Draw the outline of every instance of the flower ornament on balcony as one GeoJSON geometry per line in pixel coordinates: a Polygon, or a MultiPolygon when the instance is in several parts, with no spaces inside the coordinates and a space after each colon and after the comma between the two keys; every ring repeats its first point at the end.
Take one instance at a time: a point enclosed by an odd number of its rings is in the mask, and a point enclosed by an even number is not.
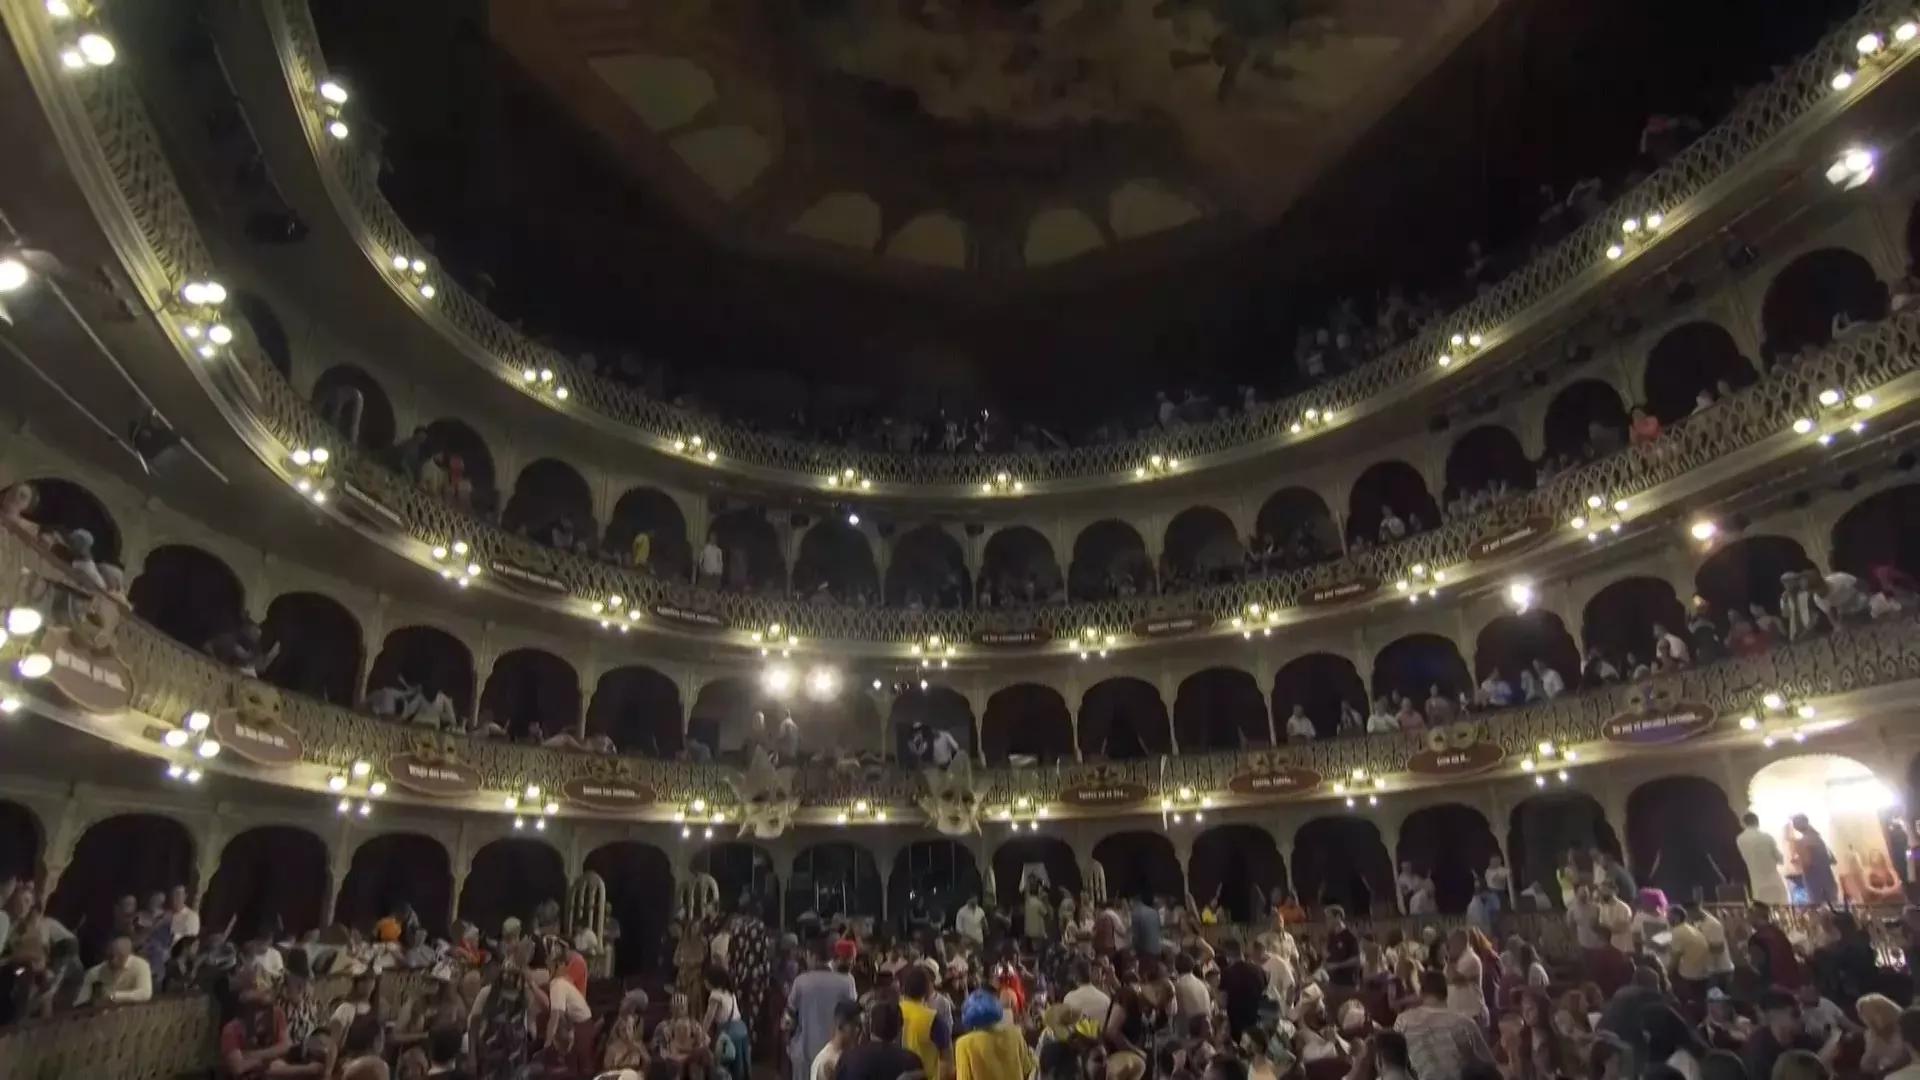
{"type": "Polygon", "coordinates": [[[1297,435],[1315,428],[1322,427],[1331,422],[1333,415],[1333,410],[1311,407],[1303,411],[1300,419],[1293,422],[1289,425],[1289,433],[1297,435]]]}
{"type": "Polygon", "coordinates": [[[186,759],[171,761],[165,769],[167,778],[197,784],[202,777],[201,764],[217,757],[223,751],[220,742],[211,734],[212,718],[208,712],[197,710],[184,715],[176,727],[166,729],[161,736],[162,745],[186,759]]]}
{"type": "MultiPolygon", "coordinates": [[[[9,609],[0,628],[0,655],[7,663],[7,673],[29,681],[46,677],[53,669],[53,658],[41,648],[43,633],[47,626],[46,616],[39,608],[24,605],[9,609]]],[[[24,707],[24,700],[16,688],[6,681],[0,681],[0,715],[12,715],[24,707]]]]}
{"type": "Polygon", "coordinates": [[[873,486],[871,479],[863,476],[854,468],[848,467],[826,477],[824,483],[827,488],[838,491],[871,491],[873,486]]]}
{"type": "Polygon", "coordinates": [[[1451,368],[1456,362],[1469,357],[1481,350],[1485,342],[1484,336],[1477,332],[1471,333],[1456,333],[1450,336],[1448,350],[1439,356],[1437,362],[1442,369],[1451,368]]]}
{"type": "Polygon", "coordinates": [[[1439,596],[1441,587],[1448,581],[1448,571],[1431,568],[1426,563],[1416,563],[1409,567],[1407,573],[1395,582],[1396,592],[1406,596],[1411,604],[1418,604],[1422,598],[1434,599],[1439,596]]]}
{"type": "Polygon", "coordinates": [[[938,634],[931,634],[922,642],[913,643],[909,648],[910,655],[917,660],[918,666],[922,670],[937,666],[941,669],[948,669],[951,658],[957,654],[957,647],[953,642],[938,634]]]}
{"type": "MultiPolygon", "coordinates": [[[[1829,387],[1818,392],[1814,398],[1814,408],[1794,421],[1791,427],[1794,434],[1811,437],[1822,446],[1832,446],[1843,436],[1862,436],[1868,429],[1867,417],[1879,402],[1870,391],[1850,395],[1838,387],[1829,387]]],[[[1846,328],[1841,326],[1839,332],[1844,333],[1846,328]]]]}
{"type": "Polygon", "coordinates": [[[315,92],[315,107],[324,129],[330,137],[336,140],[345,140],[351,136],[351,127],[345,118],[345,108],[350,99],[350,94],[340,82],[327,78],[319,83],[315,92]]]}
{"type": "Polygon", "coordinates": [[[1629,216],[1620,222],[1620,239],[1610,244],[1603,253],[1609,261],[1619,261],[1630,251],[1650,245],[1657,240],[1666,222],[1662,212],[1655,210],[1637,216],[1629,216]]]}
{"type": "Polygon", "coordinates": [[[1089,626],[1082,629],[1077,641],[1071,643],[1072,647],[1077,647],[1080,661],[1087,661],[1093,658],[1106,659],[1111,648],[1116,644],[1117,635],[1089,626]]]}
{"type": "Polygon", "coordinates": [[[1914,45],[1920,34],[1920,23],[1908,17],[1887,28],[1887,32],[1869,31],[1855,41],[1854,48],[1858,61],[1858,68],[1841,68],[1830,77],[1829,84],[1834,92],[1841,93],[1852,89],[1856,82],[1858,74],[1889,64],[1914,45]]]}
{"type": "Polygon", "coordinates": [[[877,806],[868,799],[857,799],[846,809],[839,811],[835,817],[836,824],[843,826],[853,823],[868,822],[883,824],[887,823],[891,816],[889,810],[883,806],[877,806]]]}
{"type": "Polygon", "coordinates": [[[623,634],[628,633],[633,625],[639,621],[641,614],[638,606],[630,603],[624,595],[615,593],[591,603],[590,608],[593,615],[597,617],[601,630],[613,629],[623,634]]]}
{"type": "Polygon", "coordinates": [[[1144,480],[1172,475],[1180,466],[1180,461],[1176,458],[1156,453],[1150,455],[1145,464],[1136,466],[1132,477],[1136,480],[1144,480]]]}
{"type": "Polygon", "coordinates": [[[1239,631],[1244,640],[1251,640],[1257,631],[1264,637],[1271,637],[1275,626],[1280,622],[1280,611],[1258,602],[1252,602],[1247,605],[1243,614],[1232,617],[1229,623],[1232,629],[1239,631]]]}
{"type": "Polygon", "coordinates": [[[754,631],[750,636],[751,641],[758,646],[761,657],[769,657],[773,650],[778,649],[782,658],[791,658],[793,649],[799,646],[799,638],[797,634],[779,622],[770,624],[764,631],[754,631]]]}
{"type": "Polygon", "coordinates": [[[673,452],[710,464],[716,463],[718,456],[717,451],[703,435],[695,434],[675,438],[671,444],[673,452]]]}
{"type": "Polygon", "coordinates": [[[190,342],[196,354],[203,360],[215,360],[235,339],[234,331],[222,319],[222,310],[229,297],[229,290],[217,280],[195,279],[183,284],[178,291],[178,302],[174,307],[179,320],[180,333],[190,342]]]}
{"type": "Polygon", "coordinates": [[[535,831],[545,831],[548,819],[558,814],[560,809],[558,802],[546,797],[541,787],[529,783],[520,793],[507,795],[503,801],[505,809],[516,813],[511,826],[516,830],[524,830],[530,827],[535,831]]]}
{"type": "Polygon", "coordinates": [[[1762,746],[1767,749],[1804,743],[1810,736],[1842,726],[1846,723],[1845,719],[1822,716],[1816,707],[1780,691],[1767,691],[1760,696],[1758,707],[1739,718],[1739,726],[1742,731],[1759,735],[1762,746]]]}
{"type": "Polygon", "coordinates": [[[1631,501],[1623,497],[1608,499],[1604,494],[1594,493],[1588,495],[1585,501],[1586,510],[1570,519],[1568,525],[1577,532],[1584,533],[1589,543],[1598,543],[1603,537],[1621,533],[1631,507],[1631,501]]]}
{"type": "Polygon", "coordinates": [[[424,258],[395,253],[391,258],[390,265],[395,275],[405,282],[410,289],[426,300],[433,300],[437,294],[437,286],[432,282],[430,265],[424,258]]]}
{"type": "Polygon", "coordinates": [[[332,483],[328,476],[328,469],[332,459],[331,451],[322,445],[309,448],[294,449],[288,456],[293,485],[297,491],[317,505],[323,505],[327,502],[332,483]]]}
{"type": "Polygon", "coordinates": [[[673,812],[672,820],[681,826],[680,837],[686,840],[693,839],[698,829],[702,839],[712,840],[715,835],[715,828],[724,824],[729,819],[726,811],[709,805],[705,799],[697,798],[692,800],[684,807],[673,812]]]}
{"type": "Polygon", "coordinates": [[[1040,828],[1040,822],[1048,819],[1050,811],[1047,805],[1025,795],[1020,795],[1008,804],[997,809],[992,815],[993,819],[1007,824],[1011,832],[1018,833],[1023,830],[1037,833],[1040,828]]]}
{"type": "Polygon", "coordinates": [[[992,478],[981,483],[981,494],[989,496],[1024,494],[1026,484],[1005,471],[1000,471],[992,478]]]}
{"type": "Polygon", "coordinates": [[[428,551],[432,561],[438,565],[440,576],[465,590],[480,576],[482,569],[470,545],[462,540],[454,540],[449,543],[435,545],[428,551]]]}
{"type": "Polygon", "coordinates": [[[327,781],[328,792],[341,796],[336,805],[336,814],[369,817],[372,811],[372,800],[385,795],[388,789],[387,782],[373,777],[371,764],[364,760],[355,760],[347,770],[330,775],[327,781]]]}
{"type": "Polygon", "coordinates": [[[1561,784],[1570,783],[1570,772],[1564,765],[1578,762],[1579,756],[1576,750],[1561,747],[1551,741],[1540,741],[1534,753],[1522,757],[1519,764],[1522,772],[1532,776],[1535,786],[1541,788],[1548,786],[1550,775],[1561,784]]]}
{"type": "Polygon", "coordinates": [[[117,60],[117,48],[96,22],[97,14],[92,0],[45,0],[45,10],[59,40],[59,56],[63,68],[76,73],[109,66],[117,60]]]}
{"type": "Polygon", "coordinates": [[[549,367],[534,368],[526,367],[521,370],[521,385],[528,393],[561,402],[568,401],[572,393],[559,379],[555,372],[549,367]]]}
{"type": "Polygon", "coordinates": [[[1171,793],[1163,794],[1159,803],[1164,827],[1204,823],[1207,813],[1215,806],[1211,794],[1200,792],[1191,786],[1183,785],[1171,793]]]}
{"type": "MultiPolygon", "coordinates": [[[[1388,783],[1384,776],[1373,774],[1363,767],[1354,767],[1345,779],[1333,783],[1333,791],[1338,796],[1343,796],[1346,808],[1356,809],[1363,798],[1368,806],[1378,806],[1380,794],[1387,789],[1388,783]]],[[[1446,741],[1443,733],[1441,739],[1443,749],[1446,741]]]]}

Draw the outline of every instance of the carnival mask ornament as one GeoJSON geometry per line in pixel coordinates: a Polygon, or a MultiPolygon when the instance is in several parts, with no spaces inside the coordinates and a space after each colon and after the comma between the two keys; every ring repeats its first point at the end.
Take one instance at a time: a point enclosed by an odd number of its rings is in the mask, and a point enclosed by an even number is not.
{"type": "Polygon", "coordinates": [[[280,719],[284,706],[284,701],[278,690],[268,684],[255,680],[243,680],[235,685],[232,692],[233,708],[239,718],[253,724],[267,724],[276,722],[280,719]]]}
{"type": "Polygon", "coordinates": [[[1668,687],[1647,680],[1635,684],[1629,688],[1627,695],[1627,710],[1642,714],[1652,714],[1668,708],[1674,703],[1673,694],[1668,687]]]}
{"type": "Polygon", "coordinates": [[[974,788],[971,764],[965,757],[957,757],[948,769],[930,768],[921,771],[928,792],[916,800],[938,832],[949,836],[964,836],[979,832],[980,814],[984,801],[983,794],[974,788]]]}
{"type": "Polygon", "coordinates": [[[755,754],[745,772],[728,772],[726,780],[742,807],[741,837],[750,836],[761,839],[772,839],[783,835],[791,825],[800,802],[792,791],[794,767],[776,767],[769,756],[755,754]]]}

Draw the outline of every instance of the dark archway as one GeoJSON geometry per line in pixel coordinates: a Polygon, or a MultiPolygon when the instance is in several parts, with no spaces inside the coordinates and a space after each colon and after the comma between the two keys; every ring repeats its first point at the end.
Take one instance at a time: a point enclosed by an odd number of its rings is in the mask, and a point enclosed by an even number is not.
{"type": "Polygon", "coordinates": [[[936,929],[949,923],[953,914],[970,897],[984,897],[983,879],[973,851],[952,839],[916,840],[897,854],[888,883],[888,921],[896,927],[908,927],[928,922],[936,929]]]}
{"type": "Polygon", "coordinates": [[[1282,738],[1286,737],[1284,727],[1295,706],[1301,706],[1313,723],[1319,738],[1331,737],[1338,733],[1342,703],[1349,703],[1364,717],[1369,710],[1367,688],[1348,657],[1327,653],[1310,653],[1291,660],[1276,672],[1271,695],[1271,713],[1282,738]]]}
{"type": "Polygon", "coordinates": [[[655,972],[663,959],[662,950],[675,903],[672,861],[663,850],[651,844],[631,840],[606,843],[589,853],[583,863],[584,871],[599,875],[605,887],[609,917],[619,923],[620,935],[614,946],[616,975],[627,976],[655,972]]]}
{"type": "Polygon", "coordinates": [[[326,843],[309,830],[293,826],[271,825],[246,829],[227,843],[199,906],[204,928],[221,927],[231,920],[241,941],[258,932],[278,941],[321,927],[326,913],[321,909],[330,884],[330,865],[326,843]]]}
{"type": "Polygon", "coordinates": [[[1788,538],[1770,535],[1752,535],[1730,540],[1720,547],[1698,567],[1695,577],[1695,591],[1720,614],[1736,608],[1744,610],[1755,602],[1777,613],[1782,588],[1781,575],[1817,569],[1798,542],[1788,538]]]}
{"type": "Polygon", "coordinates": [[[783,715],[783,705],[768,695],[759,684],[744,677],[731,676],[714,680],[700,689],[690,710],[687,725],[687,740],[700,742],[715,754],[739,755],[750,742],[755,713],[763,713],[770,727],[783,715]]]}
{"type": "Polygon", "coordinates": [[[859,844],[843,841],[813,844],[797,854],[786,888],[786,921],[789,928],[797,927],[803,914],[811,912],[825,922],[838,915],[881,917],[886,891],[872,850],[859,844]]]}
{"type": "Polygon", "coordinates": [[[1062,758],[1072,759],[1074,755],[1072,720],[1063,696],[1053,688],[1033,683],[1021,683],[998,690],[989,698],[981,720],[981,749],[988,765],[1006,765],[1012,755],[1037,759],[1039,763],[1050,765],[1062,758]]]}
{"type": "Polygon", "coordinates": [[[1187,886],[1182,868],[1171,839],[1163,833],[1139,830],[1109,834],[1096,843],[1092,855],[1105,871],[1108,896],[1118,897],[1179,899],[1185,897],[1187,886]]]}
{"type": "Polygon", "coordinates": [[[506,531],[522,534],[542,543],[556,546],[565,539],[568,548],[577,548],[583,543],[590,548],[595,546],[598,531],[594,516],[591,488],[582,475],[571,465],[551,458],[542,458],[522,468],[502,512],[501,525],[506,531]]]}
{"type": "Polygon", "coordinates": [[[1491,857],[1499,853],[1498,843],[1487,820],[1479,810],[1459,804],[1449,803],[1424,807],[1409,814],[1401,825],[1396,854],[1398,864],[1409,864],[1432,879],[1438,911],[1451,915],[1464,912],[1474,893],[1475,875],[1485,870],[1491,857]]]}
{"type": "Polygon", "coordinates": [[[651,667],[630,664],[601,675],[586,713],[586,731],[589,736],[606,735],[621,753],[668,759],[676,757],[684,748],[684,720],[678,687],[671,678],[651,667]]]}
{"type": "Polygon", "coordinates": [[[1044,876],[1050,898],[1057,904],[1061,889],[1069,890],[1078,900],[1083,884],[1082,873],[1072,847],[1058,837],[1026,835],[1007,839],[996,848],[991,859],[997,906],[1014,920],[1017,933],[1023,933],[1021,926],[1022,912],[1020,899],[1025,884],[1044,876]]]}
{"type": "Polygon", "coordinates": [[[1608,449],[1625,445],[1629,419],[1628,412],[1617,391],[1607,383],[1592,379],[1582,379],[1564,386],[1550,402],[1544,417],[1544,447],[1550,455],[1581,461],[1600,456],[1608,449]]]}
{"type": "Polygon", "coordinates": [[[419,833],[388,833],[368,839],[354,850],[348,872],[339,887],[333,919],[338,924],[365,928],[381,918],[410,906],[430,933],[446,936],[454,909],[453,878],[450,854],[440,841],[419,833]]]}
{"type": "Polygon", "coordinates": [[[0,879],[38,882],[44,879],[45,836],[42,823],[33,811],[20,803],[0,799],[0,879]]]}
{"type": "Polygon", "coordinates": [[[1216,750],[1237,750],[1243,747],[1272,745],[1272,736],[1267,715],[1267,699],[1252,675],[1239,669],[1216,667],[1191,674],[1179,684],[1172,712],[1173,728],[1182,754],[1216,750]]]}
{"type": "Polygon", "coordinates": [[[761,507],[741,507],[719,514],[711,521],[708,532],[722,550],[724,566],[724,586],[731,591],[785,592],[788,584],[787,571],[779,537],[761,507]]]}
{"type": "Polygon", "coordinates": [[[1156,687],[1141,678],[1115,677],[1100,681],[1083,694],[1078,720],[1078,736],[1081,755],[1086,760],[1129,760],[1171,753],[1171,722],[1167,707],[1156,687]]]}
{"type": "Polygon", "coordinates": [[[923,691],[915,684],[896,696],[889,712],[888,727],[892,734],[889,743],[896,761],[907,762],[913,760],[908,748],[909,736],[914,723],[926,723],[932,730],[949,732],[970,757],[977,757],[979,750],[972,707],[964,695],[948,687],[931,684],[923,691]]]}
{"type": "Polygon", "coordinates": [[[972,584],[960,542],[938,525],[924,524],[894,539],[885,580],[886,603],[891,606],[908,606],[909,595],[917,596],[926,607],[953,608],[963,606],[972,595],[972,584]]]}
{"type": "Polygon", "coordinates": [[[245,593],[239,579],[223,560],[199,548],[179,544],[160,547],[149,553],[141,573],[133,582],[128,596],[135,614],[190,649],[202,650],[212,638],[237,626],[246,616],[245,593]]]}
{"type": "Polygon", "coordinates": [[[120,897],[131,896],[143,907],[151,895],[184,885],[192,895],[199,887],[193,836],[181,822],[157,814],[133,813],[109,817],[90,825],[81,836],[46,905],[47,912],[78,934],[84,963],[98,963],[114,933],[113,909],[120,897]]]}
{"type": "Polygon", "coordinates": [[[1236,823],[1211,827],[1195,837],[1189,863],[1189,885],[1194,902],[1204,908],[1217,901],[1237,924],[1254,923],[1269,914],[1272,890],[1285,884],[1288,875],[1274,837],[1267,830],[1253,825],[1236,823]]]}
{"type": "Polygon", "coordinates": [[[243,289],[230,287],[230,299],[235,309],[251,331],[254,340],[270,363],[282,376],[291,379],[292,368],[290,339],[281,320],[270,304],[259,295],[243,289]]]}
{"type": "Polygon", "coordinates": [[[26,481],[35,493],[35,499],[25,516],[43,530],[57,531],[64,536],[80,529],[92,537],[92,556],[97,563],[121,565],[122,539],[120,528],[102,501],[83,485],[50,476],[26,481]]]}
{"type": "Polygon", "coordinates": [[[1364,917],[1377,907],[1394,912],[1394,866],[1376,823],[1360,816],[1319,817],[1304,824],[1295,834],[1292,873],[1293,889],[1303,904],[1323,907],[1329,904],[1341,905],[1349,914],[1364,917]]]}
{"type": "Polygon", "coordinates": [[[1505,614],[1490,620],[1476,636],[1473,671],[1476,679],[1482,679],[1497,669],[1516,690],[1521,682],[1521,670],[1531,668],[1535,661],[1558,673],[1569,688],[1578,685],[1581,672],[1581,655],[1577,645],[1557,614],[1538,608],[1520,614],[1505,614]]]}
{"type": "Polygon", "coordinates": [[[443,418],[426,425],[423,461],[433,459],[446,474],[450,493],[457,495],[461,487],[470,485],[472,509],[486,514],[499,509],[499,479],[491,451],[484,439],[470,426],[459,420],[443,418]]]}
{"type": "Polygon", "coordinates": [[[1768,287],[1762,303],[1761,320],[1765,349],[1774,355],[1791,354],[1807,346],[1823,346],[1833,339],[1833,317],[1842,314],[1854,321],[1884,318],[1889,308],[1889,293],[1865,257],[1844,248],[1825,248],[1801,254],[1779,272],[1768,287]]]}
{"type": "Polygon", "coordinates": [[[678,503],[663,491],[649,487],[638,487],[625,492],[616,503],[607,526],[604,544],[608,557],[624,565],[635,565],[636,538],[645,533],[648,537],[646,565],[642,568],[660,578],[676,581],[689,581],[692,571],[692,552],[685,519],[678,503]]]}
{"type": "Polygon", "coordinates": [[[473,656],[464,643],[445,631],[430,626],[410,626],[397,629],[389,633],[369,670],[366,687],[368,692],[399,687],[402,683],[419,687],[429,697],[442,693],[447,695],[461,719],[473,716],[476,675],[473,656]]]}
{"type": "Polygon", "coordinates": [[[1864,583],[1874,582],[1875,567],[1888,566],[1900,570],[1913,577],[1920,578],[1920,529],[1914,529],[1910,524],[1920,520],[1920,485],[1907,484],[1881,491],[1854,504],[1834,524],[1830,537],[1833,568],[1856,576],[1864,583]]]}
{"type": "Polygon", "coordinates": [[[1210,506],[1194,506],[1181,511],[1168,524],[1163,536],[1164,564],[1188,585],[1232,580],[1238,577],[1244,565],[1245,546],[1231,519],[1225,512],[1210,506]]]}
{"type": "Polygon", "coordinates": [[[1651,664],[1654,658],[1655,625],[1677,633],[1685,628],[1684,611],[1670,584],[1657,578],[1634,576],[1611,583],[1589,600],[1583,611],[1583,642],[1589,648],[1597,648],[1630,675],[1635,662],[1651,664]]]}
{"type": "Polygon", "coordinates": [[[823,755],[827,760],[840,761],[844,753],[884,753],[886,739],[877,704],[869,695],[848,687],[831,699],[817,700],[804,693],[795,696],[790,706],[800,732],[799,745],[802,755],[823,755]]]}
{"type": "Polygon", "coordinates": [[[316,381],[313,392],[313,403],[322,416],[337,433],[359,449],[376,452],[394,445],[396,431],[395,413],[390,399],[377,380],[357,366],[342,364],[328,369],[316,381]]]}
{"type": "Polygon", "coordinates": [[[1562,791],[1529,796],[1511,809],[1508,820],[1507,849],[1513,859],[1512,876],[1517,891],[1534,885],[1556,905],[1564,904],[1557,875],[1572,848],[1585,852],[1596,848],[1618,859],[1622,854],[1619,840],[1600,803],[1586,793],[1562,791]]]}
{"type": "Polygon", "coordinates": [[[746,841],[718,841],[704,845],[693,857],[691,865],[695,871],[709,874],[715,879],[722,909],[727,912],[753,915],[774,926],[780,922],[779,913],[782,899],[779,876],[771,855],[766,849],[746,841]]]}
{"type": "Polygon", "coordinates": [[[544,841],[527,837],[510,836],[495,839],[479,849],[475,854],[459,898],[459,917],[481,928],[489,936],[498,934],[505,919],[515,917],[530,931],[534,924],[534,909],[550,901],[565,908],[568,886],[564,860],[559,851],[544,841]]]}
{"type": "Polygon", "coordinates": [[[818,521],[802,534],[793,569],[792,583],[796,594],[810,597],[822,584],[836,601],[850,602],[859,596],[878,597],[880,589],[877,567],[869,540],[858,528],[837,517],[828,517],[818,521]]]}
{"type": "Polygon", "coordinates": [[[1328,506],[1318,493],[1303,487],[1288,487],[1274,492],[1263,502],[1256,516],[1255,536],[1270,540],[1288,563],[1297,564],[1318,562],[1338,558],[1343,549],[1340,531],[1328,506]]]}
{"type": "Polygon", "coordinates": [[[1512,492],[1530,490],[1535,486],[1536,468],[1527,456],[1517,435],[1507,428],[1497,425],[1483,425],[1465,433],[1455,441],[1447,456],[1444,473],[1447,502],[1475,493],[1488,492],[1503,484],[1512,492]]]}
{"type": "Polygon", "coordinates": [[[1672,424],[1691,414],[1698,407],[1697,396],[1704,391],[1718,399],[1720,382],[1735,390],[1752,383],[1756,377],[1751,362],[1743,356],[1732,335],[1718,323],[1695,320],[1665,332],[1648,353],[1644,373],[1646,406],[1665,424],[1672,424]]]}
{"type": "Polygon", "coordinates": [[[982,556],[981,581],[991,587],[997,604],[1004,606],[1017,602],[1025,602],[1030,590],[1034,602],[1041,602],[1064,590],[1065,584],[1052,544],[1039,531],[1027,526],[1014,525],[1000,529],[987,539],[982,556]]]}
{"type": "Polygon", "coordinates": [[[1376,697],[1396,692],[1418,704],[1425,703],[1436,685],[1449,699],[1469,690],[1473,684],[1465,663],[1453,641],[1435,634],[1415,633],[1396,639],[1376,654],[1370,680],[1371,690],[1376,697]]]}
{"type": "Polygon", "coordinates": [[[349,709],[356,703],[361,667],[366,655],[360,623],[346,607],[330,597],[316,593],[286,593],[272,600],[262,624],[265,639],[282,647],[272,663],[259,673],[268,683],[349,709]]]}
{"type": "Polygon", "coordinates": [[[1380,526],[1389,508],[1403,521],[1409,534],[1436,526],[1440,520],[1438,509],[1419,471],[1405,461],[1380,461],[1368,467],[1355,481],[1350,494],[1347,534],[1349,538],[1363,538],[1370,544],[1383,543],[1380,526]]]}
{"type": "Polygon", "coordinates": [[[581,689],[577,672],[567,661],[538,648],[519,648],[503,654],[496,660],[480,696],[480,710],[516,738],[538,729],[547,736],[575,730],[581,719],[581,689]]]}
{"type": "Polygon", "coordinates": [[[1155,591],[1155,574],[1144,540],[1130,524],[1114,519],[1103,519],[1084,528],[1075,539],[1068,583],[1069,598],[1078,601],[1093,601],[1134,592],[1149,594],[1155,591]]]}
{"type": "Polygon", "coordinates": [[[1625,828],[1628,865],[1639,885],[1662,889],[1670,899],[1691,902],[1714,898],[1719,883],[1742,881],[1745,867],[1735,840],[1742,826],[1719,785],[1698,776],[1670,776],[1642,783],[1628,795],[1625,828]]]}

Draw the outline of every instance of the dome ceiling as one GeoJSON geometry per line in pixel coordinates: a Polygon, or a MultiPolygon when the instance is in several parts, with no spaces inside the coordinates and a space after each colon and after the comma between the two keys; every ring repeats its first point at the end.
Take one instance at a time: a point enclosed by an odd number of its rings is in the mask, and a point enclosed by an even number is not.
{"type": "Polygon", "coordinates": [[[490,36],[626,162],[693,218],[735,237],[895,264],[951,270],[1003,271],[1052,266],[1179,229],[1252,227],[1274,220],[1366,126],[1394,103],[1488,15],[1496,0],[522,0],[492,0],[490,36]]]}

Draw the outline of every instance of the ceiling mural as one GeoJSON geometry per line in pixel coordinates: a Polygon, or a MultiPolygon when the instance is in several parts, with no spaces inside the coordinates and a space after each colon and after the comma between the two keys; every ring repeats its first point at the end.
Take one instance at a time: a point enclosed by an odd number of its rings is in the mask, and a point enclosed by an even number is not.
{"type": "Polygon", "coordinates": [[[925,266],[976,269],[1052,265],[1215,217],[1258,224],[1277,216],[1347,144],[1488,15],[1499,0],[782,0],[493,0],[490,17],[493,38],[637,169],[709,220],[925,266]]]}

